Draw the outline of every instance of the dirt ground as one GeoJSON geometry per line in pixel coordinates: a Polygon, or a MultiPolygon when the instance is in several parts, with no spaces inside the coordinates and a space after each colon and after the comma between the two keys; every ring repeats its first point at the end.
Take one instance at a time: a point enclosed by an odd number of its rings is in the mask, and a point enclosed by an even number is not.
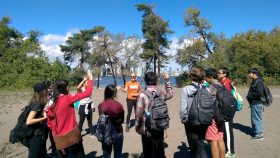
{"type": "MultiPolygon", "coordinates": [[[[245,100],[245,108],[241,111],[236,113],[234,121],[235,150],[238,158],[279,158],[280,156],[279,148],[280,140],[280,125],[279,121],[280,111],[280,89],[276,88],[271,88],[272,93],[274,98],[273,103],[270,108],[265,108],[264,119],[265,139],[261,141],[255,141],[251,140],[250,132],[251,128],[250,113],[247,102],[245,100]]],[[[31,97],[31,93],[27,92],[17,92],[9,93],[0,93],[1,102],[0,109],[0,123],[1,127],[0,142],[0,158],[6,158],[27,157],[28,149],[20,144],[9,144],[8,139],[10,130],[15,126],[20,111],[28,102],[31,97]]],[[[174,88],[174,97],[167,102],[169,107],[170,119],[170,126],[165,135],[165,140],[166,146],[165,150],[167,158],[177,158],[190,157],[189,153],[188,146],[183,124],[180,123],[179,114],[179,107],[181,92],[181,88],[174,88]]],[[[132,127],[129,132],[124,134],[123,157],[131,157],[136,158],[140,156],[142,148],[141,138],[132,127]]],[[[87,157],[89,158],[102,156],[101,143],[96,139],[90,138],[86,131],[83,131],[83,143],[87,157]]],[[[93,100],[97,106],[103,99],[103,95],[104,91],[100,89],[93,91],[93,100]]],[[[125,111],[126,109],[125,94],[119,91],[118,95],[118,99],[124,106],[125,111]]],[[[244,98],[249,88],[240,88],[239,91],[244,98]]],[[[93,116],[93,123],[96,124],[98,117],[97,111],[93,116]]],[[[84,124],[84,129],[88,129],[86,120],[84,124]]],[[[49,142],[47,142],[47,146],[49,146],[49,142]]]]}

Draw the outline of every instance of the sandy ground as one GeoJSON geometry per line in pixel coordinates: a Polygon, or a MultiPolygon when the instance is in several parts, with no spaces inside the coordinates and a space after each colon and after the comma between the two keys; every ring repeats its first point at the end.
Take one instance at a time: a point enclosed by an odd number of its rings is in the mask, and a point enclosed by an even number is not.
{"type": "MultiPolygon", "coordinates": [[[[241,111],[236,113],[234,121],[235,149],[238,158],[279,158],[280,156],[279,146],[280,142],[280,125],[279,120],[280,112],[280,108],[279,104],[280,100],[280,89],[275,88],[271,88],[274,98],[273,104],[269,108],[265,108],[264,119],[265,134],[264,135],[265,139],[262,141],[255,141],[251,140],[250,132],[251,128],[250,113],[247,102],[245,102],[245,108],[241,111]]],[[[0,142],[0,158],[5,157],[9,158],[13,157],[27,157],[28,151],[25,147],[20,144],[9,144],[8,139],[10,130],[15,126],[20,109],[26,105],[31,96],[31,93],[25,92],[14,93],[0,93],[1,102],[0,109],[0,123],[1,127],[0,142]]],[[[180,88],[174,88],[174,97],[167,102],[169,107],[170,119],[171,117],[170,127],[167,131],[165,140],[166,146],[165,150],[167,158],[173,158],[190,157],[188,147],[187,140],[183,126],[180,122],[179,115],[178,115],[181,90],[180,88]]],[[[142,146],[140,137],[132,127],[129,132],[124,134],[123,157],[139,157],[141,154],[142,146]]],[[[86,154],[88,158],[102,156],[101,144],[95,139],[90,138],[88,134],[86,135],[86,131],[83,131],[83,142],[86,154]]],[[[103,99],[103,90],[93,90],[93,99],[96,105],[100,103],[103,99]]],[[[118,99],[124,106],[125,111],[126,109],[125,94],[119,91],[118,99]]],[[[248,88],[243,88],[238,90],[244,98],[248,89],[248,88]]],[[[93,118],[93,123],[96,124],[98,117],[97,111],[95,112],[93,118]]],[[[85,120],[84,129],[88,128],[85,120]]]]}

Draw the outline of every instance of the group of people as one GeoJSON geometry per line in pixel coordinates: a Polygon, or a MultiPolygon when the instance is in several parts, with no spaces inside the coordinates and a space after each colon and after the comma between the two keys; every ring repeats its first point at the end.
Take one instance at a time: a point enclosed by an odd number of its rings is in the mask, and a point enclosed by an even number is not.
{"type": "MultiPolygon", "coordinates": [[[[91,136],[94,137],[94,133],[92,125],[92,112],[96,110],[91,99],[93,84],[93,80],[92,72],[88,71],[84,78],[77,87],[77,93],[69,94],[68,80],[59,80],[53,85],[49,82],[44,82],[36,83],[33,87],[34,91],[32,99],[30,101],[32,108],[26,121],[26,126],[31,126],[36,129],[34,133],[29,140],[29,158],[37,158],[47,154],[46,147],[46,140],[49,134],[52,149],[57,157],[85,157],[82,139],[67,148],[57,150],[55,140],[56,136],[62,136],[67,134],[75,129],[81,131],[85,118],[87,118],[91,136]],[[76,122],[75,110],[73,105],[76,101],[80,101],[79,112],[80,123],[76,122]],[[51,114],[54,110],[55,115],[51,114]]],[[[124,88],[111,84],[106,86],[104,93],[104,101],[98,105],[98,109],[99,115],[106,113],[111,119],[117,133],[117,137],[111,145],[102,143],[103,157],[111,157],[111,153],[113,148],[115,158],[122,157],[122,150],[124,137],[122,123],[126,122],[125,131],[128,132],[132,126],[130,120],[133,108],[135,113],[135,131],[141,135],[142,147],[143,151],[142,154],[144,158],[153,158],[157,157],[161,158],[165,158],[164,143],[164,130],[156,131],[148,131],[146,125],[146,116],[147,111],[151,105],[151,99],[144,93],[142,88],[137,80],[135,73],[132,73],[130,81],[126,83],[124,88]],[[127,112],[126,121],[124,118],[124,109],[122,104],[116,100],[118,88],[127,94],[127,112]]],[[[188,115],[193,97],[198,88],[206,88],[215,100],[216,88],[215,84],[224,86],[227,90],[231,91],[232,87],[232,82],[229,77],[229,70],[225,67],[218,69],[210,68],[205,71],[203,67],[197,66],[193,66],[188,74],[193,84],[188,85],[182,89],[180,108],[180,115],[181,121],[184,126],[192,158],[202,158],[207,157],[204,147],[205,140],[211,143],[211,147],[212,157],[216,158],[229,157],[235,157],[233,127],[233,120],[229,120],[222,122],[216,122],[214,118],[212,123],[208,125],[195,126],[188,122],[188,115]]],[[[263,95],[263,79],[256,68],[251,68],[248,72],[252,82],[247,97],[250,104],[253,135],[252,139],[259,140],[263,139],[262,103],[261,98],[263,95]]],[[[165,89],[160,89],[157,85],[158,76],[153,72],[146,72],[144,79],[146,85],[145,90],[153,94],[158,93],[163,100],[167,100],[173,98],[173,93],[168,74],[164,74],[163,78],[165,82],[165,89]]]]}
{"type": "MultiPolygon", "coordinates": [[[[234,146],[233,119],[216,122],[214,117],[211,124],[195,126],[188,121],[188,114],[190,110],[194,96],[196,92],[198,87],[207,89],[210,94],[212,95],[214,100],[216,99],[217,87],[222,86],[227,90],[231,92],[233,88],[233,84],[230,78],[230,73],[228,68],[222,67],[217,70],[213,68],[210,68],[206,70],[202,67],[198,66],[193,66],[190,71],[189,76],[192,82],[192,84],[185,86],[182,91],[180,107],[180,115],[181,121],[184,125],[192,158],[207,158],[207,155],[204,149],[204,141],[206,140],[210,142],[211,148],[211,153],[213,158],[236,157],[234,146]]],[[[260,140],[264,139],[263,134],[263,119],[262,115],[263,109],[263,104],[260,97],[264,96],[264,86],[262,77],[259,72],[257,68],[250,68],[248,71],[248,75],[252,81],[249,91],[246,98],[249,102],[251,111],[252,133],[252,140],[260,140]]]]}

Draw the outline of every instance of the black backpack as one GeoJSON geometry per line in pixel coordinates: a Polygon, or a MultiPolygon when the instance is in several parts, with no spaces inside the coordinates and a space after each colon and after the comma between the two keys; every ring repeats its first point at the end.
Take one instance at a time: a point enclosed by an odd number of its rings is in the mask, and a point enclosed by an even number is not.
{"type": "Polygon", "coordinates": [[[227,121],[231,120],[234,116],[236,111],[237,111],[237,101],[236,99],[231,92],[227,90],[224,86],[218,85],[214,85],[214,86],[217,90],[215,104],[215,115],[214,117],[216,122],[227,121]]]}
{"type": "Polygon", "coordinates": [[[192,103],[190,109],[188,118],[188,122],[195,126],[204,125],[210,125],[212,122],[214,115],[214,99],[211,95],[205,88],[201,88],[198,86],[194,84],[192,84],[197,90],[194,94],[192,103]]]}
{"type": "Polygon", "coordinates": [[[31,136],[32,136],[35,130],[36,129],[32,126],[27,126],[26,123],[27,118],[32,108],[32,104],[30,105],[28,105],[21,110],[22,111],[18,118],[18,120],[16,126],[10,131],[9,142],[13,144],[19,142],[21,142],[24,146],[28,147],[28,141],[30,137],[31,136]]]}
{"type": "Polygon", "coordinates": [[[104,142],[105,144],[110,145],[115,141],[117,134],[116,129],[112,122],[110,118],[107,114],[101,114],[99,117],[96,127],[96,131],[95,134],[97,138],[100,142],[104,142]]]}
{"type": "Polygon", "coordinates": [[[271,93],[269,89],[264,83],[265,82],[260,81],[262,80],[257,80],[257,82],[261,82],[263,86],[264,92],[263,91],[264,95],[264,96],[261,97],[261,98],[263,105],[266,105],[264,106],[268,107],[272,104],[273,98],[271,93]]]}
{"type": "Polygon", "coordinates": [[[148,108],[148,113],[149,113],[148,115],[146,110],[146,119],[145,124],[146,122],[146,128],[149,130],[159,131],[162,130],[169,128],[169,122],[170,118],[169,117],[167,105],[165,101],[163,100],[162,95],[159,90],[153,93],[149,91],[145,90],[143,93],[149,98],[151,103],[149,107],[148,108]]]}

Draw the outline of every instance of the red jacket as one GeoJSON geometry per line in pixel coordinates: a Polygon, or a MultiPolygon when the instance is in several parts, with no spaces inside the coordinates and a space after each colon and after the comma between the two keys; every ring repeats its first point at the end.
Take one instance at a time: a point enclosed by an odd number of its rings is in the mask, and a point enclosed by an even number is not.
{"type": "Polygon", "coordinates": [[[231,92],[232,90],[232,85],[231,87],[232,81],[232,80],[228,78],[226,78],[220,81],[220,83],[225,86],[225,88],[231,92]]]}
{"type": "Polygon", "coordinates": [[[90,97],[92,93],[93,81],[89,79],[87,88],[85,92],[80,93],[64,95],[61,95],[58,99],[55,106],[54,110],[47,109],[47,113],[48,121],[48,125],[51,129],[53,135],[62,135],[66,134],[72,130],[77,127],[77,125],[73,103],[86,97],[90,97]],[[54,115],[53,110],[56,114],[56,120],[54,119],[54,115]]]}

